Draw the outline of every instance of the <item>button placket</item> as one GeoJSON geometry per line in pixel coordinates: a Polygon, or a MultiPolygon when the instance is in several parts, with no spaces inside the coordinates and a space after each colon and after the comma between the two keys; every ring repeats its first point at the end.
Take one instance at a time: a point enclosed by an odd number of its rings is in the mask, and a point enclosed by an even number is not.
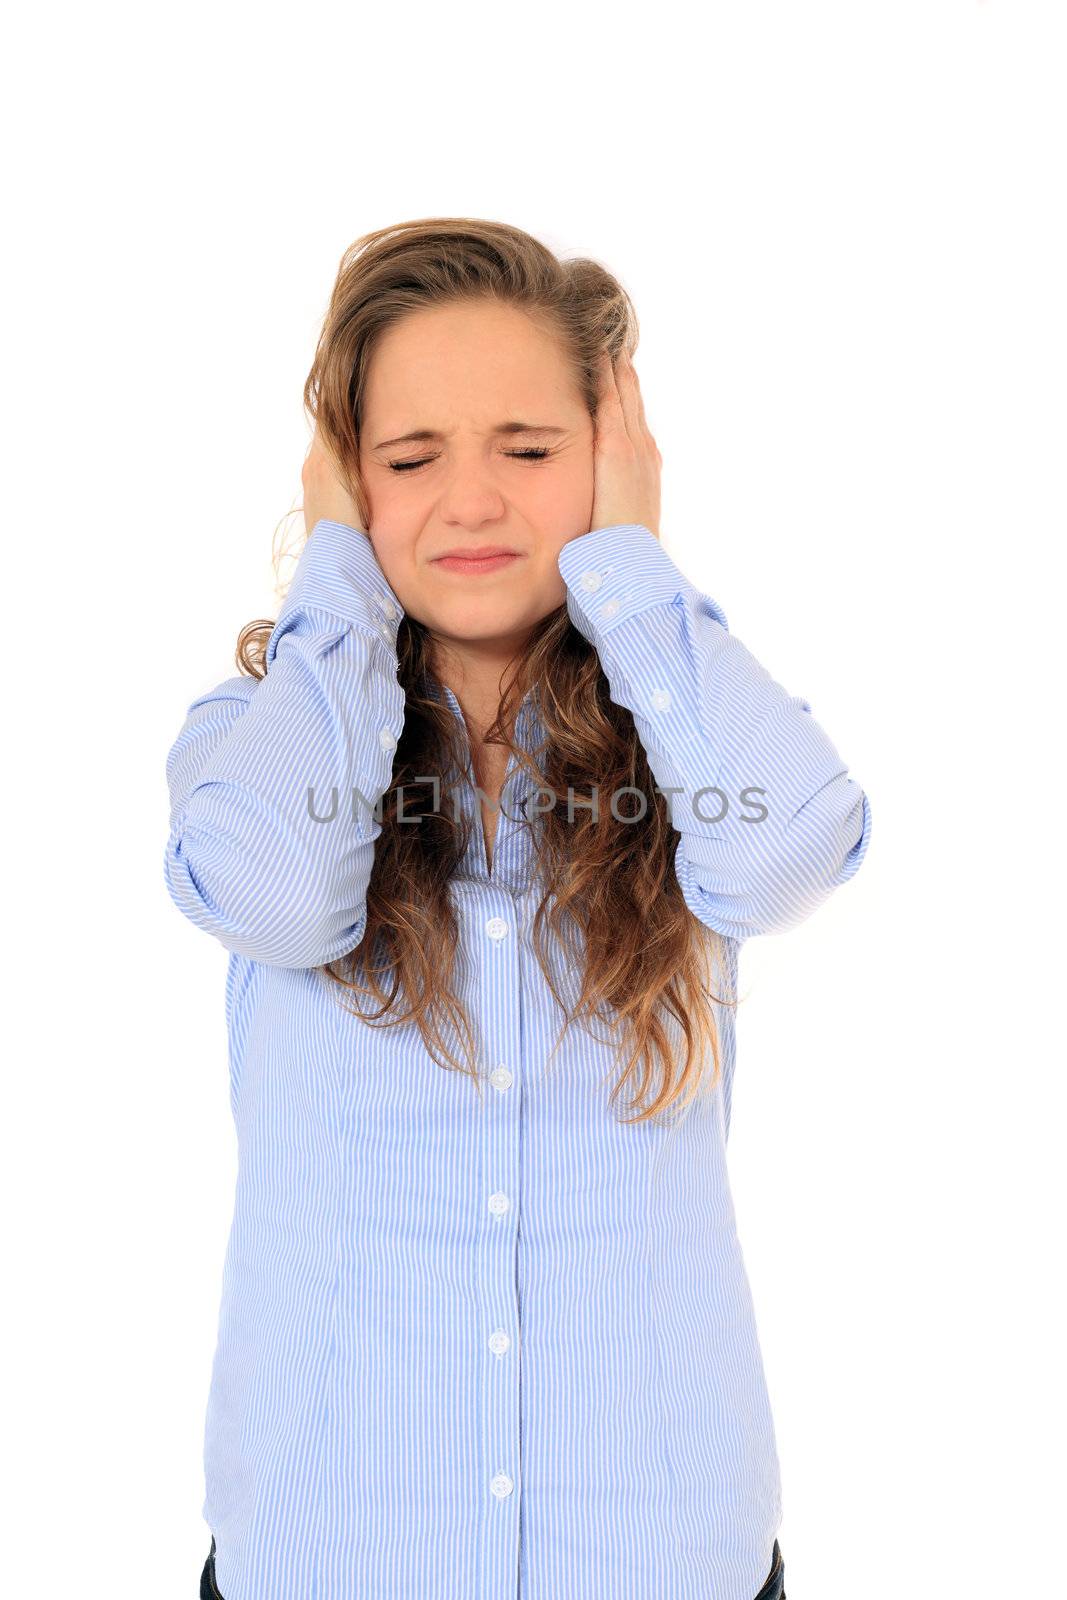
{"type": "MultiPolygon", "coordinates": [[[[520,909],[508,889],[479,877],[472,886],[476,939],[480,919],[481,957],[496,998],[493,1035],[482,1042],[488,1056],[486,1077],[495,1092],[481,1102],[484,1225],[480,1231],[479,1305],[484,1319],[480,1336],[483,1367],[484,1419],[481,1494],[488,1488],[491,1513],[481,1520],[483,1570],[491,1574],[490,1591],[511,1580],[519,1560],[519,1484],[520,1346],[517,1273],[521,1098],[508,1092],[517,1080],[521,1046],[520,909]]],[[[502,818],[495,855],[501,861],[502,818]]]]}

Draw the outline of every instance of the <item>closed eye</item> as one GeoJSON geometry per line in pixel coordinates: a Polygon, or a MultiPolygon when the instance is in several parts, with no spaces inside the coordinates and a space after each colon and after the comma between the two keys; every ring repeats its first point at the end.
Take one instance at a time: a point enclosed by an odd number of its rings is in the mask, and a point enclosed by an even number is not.
{"type": "MultiPolygon", "coordinates": [[[[518,451],[505,451],[504,454],[515,459],[535,461],[543,460],[553,452],[548,448],[543,447],[518,451]]],[[[389,462],[388,465],[392,471],[399,473],[410,472],[430,463],[437,458],[433,456],[409,462],[389,462]]]]}

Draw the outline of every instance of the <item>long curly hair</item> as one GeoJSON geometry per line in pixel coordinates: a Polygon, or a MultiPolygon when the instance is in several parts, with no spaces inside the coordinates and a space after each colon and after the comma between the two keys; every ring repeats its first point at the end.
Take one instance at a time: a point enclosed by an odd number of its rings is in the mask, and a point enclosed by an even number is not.
{"type": "MultiPolygon", "coordinates": [[[[558,797],[531,829],[541,893],[530,941],[563,1017],[556,1050],[568,1025],[608,1024],[618,1042],[621,1068],[608,1103],[628,1097],[634,1123],[683,1109],[720,1080],[723,1056],[715,1007],[736,1005],[727,941],[698,922],[685,904],[673,866],[678,839],[629,711],[612,701],[599,658],[562,606],[538,622],[509,670],[486,742],[503,745],[548,797],[583,793],[595,782],[602,796],[633,787],[646,799],[642,818],[619,821],[610,806],[570,808],[558,797]],[[517,710],[533,687],[544,738],[534,760],[509,735],[517,710]],[[573,985],[565,1001],[554,969],[563,950],[573,985]]],[[[387,328],[418,309],[481,299],[521,309],[558,339],[593,419],[597,408],[597,364],[604,353],[635,352],[638,321],[629,293],[611,273],[591,258],[561,259],[527,232],[502,223],[472,218],[427,218],[383,228],[360,236],[343,254],[304,391],[304,404],[360,512],[362,529],[369,528],[369,507],[358,465],[363,396],[376,343],[387,328]]],[[[460,932],[449,883],[466,850],[472,818],[420,805],[420,773],[472,771],[469,743],[434,674],[428,630],[405,613],[397,635],[398,677],[406,693],[405,727],[395,753],[392,786],[383,799],[363,938],[356,950],[320,969],[349,996],[361,997],[351,1008],[367,1026],[414,1024],[439,1067],[468,1072],[481,1093],[477,1042],[455,987],[460,932]]],[[[261,679],[272,621],[259,618],[240,631],[235,659],[241,672],[261,679]]]]}

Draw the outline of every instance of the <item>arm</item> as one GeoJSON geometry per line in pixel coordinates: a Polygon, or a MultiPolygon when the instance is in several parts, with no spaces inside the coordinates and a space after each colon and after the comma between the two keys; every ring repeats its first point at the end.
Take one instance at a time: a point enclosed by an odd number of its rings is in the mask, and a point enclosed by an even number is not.
{"type": "Polygon", "coordinates": [[[385,579],[367,534],[341,523],[319,519],[308,538],[267,646],[264,678],[232,678],[194,700],[166,760],[171,810],[165,880],[174,903],[196,925],[213,934],[230,950],[264,963],[299,969],[335,960],[360,944],[366,921],[365,899],[380,827],[372,810],[391,782],[395,747],[404,727],[405,693],[397,678],[396,634],[403,608],[385,579]]]}
{"type": "Polygon", "coordinates": [[[597,651],[613,701],[629,709],[659,788],[667,792],[672,821],[680,835],[674,866],[687,905],[703,924],[735,939],[784,931],[800,922],[856,872],[868,848],[871,820],[870,804],[803,699],[789,695],[731,634],[721,608],[685,578],[654,533],[641,524],[616,524],[568,540],[557,557],[572,622],[597,651]],[[725,802],[715,793],[698,794],[713,785],[724,791],[725,802]],[[765,791],[744,801],[746,788],[765,791]]]}

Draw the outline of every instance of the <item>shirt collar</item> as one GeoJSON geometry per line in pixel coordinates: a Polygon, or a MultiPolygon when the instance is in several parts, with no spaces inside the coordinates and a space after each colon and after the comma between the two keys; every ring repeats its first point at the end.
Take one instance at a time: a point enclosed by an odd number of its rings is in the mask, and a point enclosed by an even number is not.
{"type": "MultiPolygon", "coordinates": [[[[535,683],[525,694],[516,713],[515,730],[515,742],[531,753],[539,742],[541,732],[538,687],[535,683]]],[[[440,684],[445,700],[458,721],[464,722],[462,708],[456,695],[447,684],[440,684]]],[[[429,688],[430,696],[438,701],[441,697],[436,680],[431,678],[429,688]]]]}

